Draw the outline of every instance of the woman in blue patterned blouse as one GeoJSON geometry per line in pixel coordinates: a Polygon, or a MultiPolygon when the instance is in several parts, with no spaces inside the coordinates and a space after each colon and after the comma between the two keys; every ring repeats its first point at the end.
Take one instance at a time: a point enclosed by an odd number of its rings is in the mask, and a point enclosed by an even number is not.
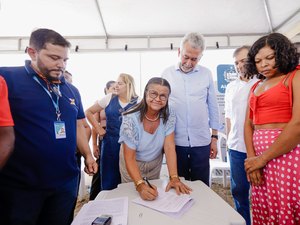
{"type": "Polygon", "coordinates": [[[163,156],[165,152],[170,179],[165,191],[168,191],[171,187],[176,189],[177,194],[184,193],[188,194],[191,190],[188,186],[181,182],[178,176],[177,171],[176,157],[174,135],[175,124],[176,120],[174,112],[168,106],[168,98],[171,91],[170,85],[167,80],[159,77],[154,77],[149,80],[145,88],[144,93],[143,100],[138,104],[124,113],[120,133],[119,143],[121,143],[120,164],[120,170],[122,182],[134,182],[137,190],[143,200],[154,200],[158,195],[157,189],[155,185],[147,185],[143,178],[152,179],[159,179],[163,156]]]}

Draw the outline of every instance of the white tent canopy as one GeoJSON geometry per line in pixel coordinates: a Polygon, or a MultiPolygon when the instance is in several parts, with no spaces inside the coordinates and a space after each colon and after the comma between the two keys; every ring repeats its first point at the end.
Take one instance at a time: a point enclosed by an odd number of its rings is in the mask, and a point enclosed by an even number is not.
{"type": "Polygon", "coordinates": [[[72,44],[72,50],[81,52],[122,51],[164,50],[178,47],[180,40],[185,33],[192,31],[199,31],[205,36],[208,48],[233,48],[245,44],[251,44],[260,36],[273,32],[279,32],[283,33],[296,42],[300,41],[300,0],[174,0],[50,0],[0,0],[0,53],[15,52],[23,52],[28,44],[28,38],[33,29],[40,28],[49,28],[57,31],[69,39],[72,44]]]}

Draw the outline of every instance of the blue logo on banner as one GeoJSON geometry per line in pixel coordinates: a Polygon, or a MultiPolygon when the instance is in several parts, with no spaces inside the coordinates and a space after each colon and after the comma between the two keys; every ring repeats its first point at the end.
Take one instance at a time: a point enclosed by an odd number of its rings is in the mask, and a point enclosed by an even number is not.
{"type": "Polygon", "coordinates": [[[237,78],[237,74],[235,70],[234,65],[226,64],[221,64],[217,66],[217,77],[218,91],[221,93],[225,93],[225,90],[228,83],[236,79],[237,78]]]}

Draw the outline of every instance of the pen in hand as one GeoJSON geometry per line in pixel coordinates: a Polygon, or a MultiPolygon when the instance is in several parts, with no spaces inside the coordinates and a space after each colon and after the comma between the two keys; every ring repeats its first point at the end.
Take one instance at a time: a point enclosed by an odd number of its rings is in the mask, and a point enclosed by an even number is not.
{"type": "Polygon", "coordinates": [[[143,179],[147,184],[150,188],[155,189],[153,187],[148,180],[147,177],[144,177],[143,179]]]}

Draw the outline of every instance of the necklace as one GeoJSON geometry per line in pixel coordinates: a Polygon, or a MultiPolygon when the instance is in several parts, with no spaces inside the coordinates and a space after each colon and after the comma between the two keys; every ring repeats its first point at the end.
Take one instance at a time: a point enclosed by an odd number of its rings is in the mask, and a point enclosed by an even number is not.
{"type": "Polygon", "coordinates": [[[153,122],[157,121],[158,120],[160,115],[159,116],[159,113],[155,119],[151,119],[148,117],[147,116],[145,113],[145,117],[148,121],[153,122]]]}

